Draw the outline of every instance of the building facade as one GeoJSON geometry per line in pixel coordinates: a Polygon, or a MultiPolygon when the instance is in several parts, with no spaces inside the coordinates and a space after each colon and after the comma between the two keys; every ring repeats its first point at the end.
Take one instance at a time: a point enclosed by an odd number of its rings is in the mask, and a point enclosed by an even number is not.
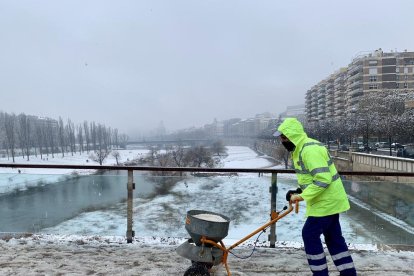
{"type": "Polygon", "coordinates": [[[298,119],[299,121],[303,122],[306,116],[305,115],[306,113],[305,106],[306,105],[302,104],[301,105],[287,106],[285,111],[279,114],[279,121],[283,121],[285,118],[294,117],[298,119]]]}
{"type": "Polygon", "coordinates": [[[358,103],[361,97],[367,93],[373,93],[384,90],[394,90],[404,92],[409,90],[414,91],[414,52],[392,52],[386,53],[379,49],[371,53],[356,57],[348,66],[339,70],[312,87],[307,91],[305,100],[306,116],[309,121],[315,121],[322,120],[326,118],[337,118],[355,111],[358,107],[358,103]]]}
{"type": "Polygon", "coordinates": [[[223,121],[219,121],[215,120],[212,124],[208,124],[204,125],[203,129],[209,137],[256,137],[262,133],[265,130],[272,126],[276,126],[277,119],[274,115],[268,112],[263,113],[255,115],[253,118],[241,119],[236,118],[228,120],[223,121]]]}

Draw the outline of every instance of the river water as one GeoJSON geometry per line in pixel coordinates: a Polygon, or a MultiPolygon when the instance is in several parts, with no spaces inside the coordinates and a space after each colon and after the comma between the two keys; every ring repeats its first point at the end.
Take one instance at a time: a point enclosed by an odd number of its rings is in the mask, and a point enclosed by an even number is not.
{"type": "MultiPolygon", "coordinates": [[[[127,197],[127,172],[112,172],[98,175],[81,176],[70,179],[65,179],[53,184],[43,184],[30,187],[24,190],[18,190],[0,196],[0,232],[39,232],[45,228],[52,227],[75,217],[83,213],[96,210],[106,210],[119,203],[125,202],[127,197]]],[[[414,220],[414,193],[413,185],[389,183],[376,183],[345,181],[345,186],[349,195],[374,207],[381,212],[391,215],[406,223],[412,228],[414,220]]],[[[387,244],[414,244],[413,234],[409,234],[393,224],[387,222],[387,218],[383,219],[367,210],[354,204],[347,216],[363,227],[363,233],[354,232],[356,236],[371,233],[377,237],[373,242],[380,240],[387,244]]],[[[134,172],[134,180],[136,187],[133,197],[149,197],[154,190],[155,184],[148,178],[138,172],[134,172]]]]}
{"type": "Polygon", "coordinates": [[[392,244],[405,244],[414,245],[414,183],[399,183],[384,181],[344,181],[344,185],[348,195],[351,197],[351,209],[348,213],[353,220],[364,226],[366,232],[376,237],[377,243],[392,244]]]}
{"type": "MultiPolygon", "coordinates": [[[[44,228],[53,226],[72,218],[86,211],[104,209],[112,205],[125,201],[127,197],[127,176],[126,172],[113,172],[97,175],[80,176],[70,179],[62,180],[56,183],[30,187],[24,190],[17,190],[11,193],[4,194],[0,196],[0,232],[37,232],[44,228]]],[[[153,190],[154,184],[142,175],[134,172],[134,181],[136,184],[136,189],[134,193],[134,197],[144,197],[150,194],[153,190]]]]}

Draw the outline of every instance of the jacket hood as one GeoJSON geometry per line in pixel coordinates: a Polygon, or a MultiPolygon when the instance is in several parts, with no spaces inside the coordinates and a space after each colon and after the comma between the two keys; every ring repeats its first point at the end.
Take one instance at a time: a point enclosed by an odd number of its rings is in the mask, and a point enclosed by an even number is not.
{"type": "Polygon", "coordinates": [[[278,128],[277,130],[288,138],[296,147],[302,140],[307,138],[307,134],[305,132],[301,123],[295,118],[286,118],[278,128]]]}

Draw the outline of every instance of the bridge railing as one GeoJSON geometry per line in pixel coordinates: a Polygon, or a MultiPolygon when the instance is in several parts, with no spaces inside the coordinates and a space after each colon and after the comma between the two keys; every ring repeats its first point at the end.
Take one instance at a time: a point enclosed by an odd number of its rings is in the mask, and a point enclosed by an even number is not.
{"type": "MultiPolygon", "coordinates": [[[[295,174],[294,170],[268,169],[230,168],[206,168],[172,167],[125,166],[115,166],[54,165],[26,164],[0,164],[0,167],[7,168],[13,168],[17,170],[24,169],[45,169],[60,170],[58,169],[88,171],[94,170],[105,171],[125,171],[126,193],[126,238],[129,243],[132,242],[135,235],[134,226],[134,191],[136,188],[134,181],[134,172],[144,172],[156,174],[162,177],[168,177],[169,173],[183,174],[190,173],[194,176],[233,176],[241,173],[260,177],[264,175],[269,176],[270,182],[269,193],[270,191],[270,206],[268,210],[270,215],[272,211],[276,211],[277,205],[278,183],[278,178],[284,178],[284,176],[295,174]]],[[[341,171],[340,174],[346,184],[347,192],[353,197],[357,203],[357,208],[364,209],[364,202],[372,200],[376,202],[375,207],[381,210],[381,202],[379,203],[381,197],[375,197],[368,191],[373,187],[369,185],[365,187],[366,181],[354,182],[352,177],[397,177],[410,178],[414,180],[414,173],[381,172],[355,171],[341,171]]],[[[408,203],[405,201],[403,208],[407,209],[402,216],[407,216],[409,222],[414,219],[412,214],[414,210],[414,199],[408,199],[408,203]]],[[[387,190],[394,189],[398,190],[401,185],[410,185],[406,184],[388,183],[385,188],[373,189],[377,193],[387,193],[387,190]]],[[[276,224],[270,226],[270,231],[268,238],[271,247],[274,247],[277,239],[276,230],[276,224]]],[[[384,217],[383,220],[393,220],[393,215],[402,217],[398,212],[391,212],[391,218],[384,217]]],[[[414,232],[411,234],[409,229],[408,237],[414,237],[414,232]]],[[[377,183],[377,187],[384,186],[377,183]]],[[[392,201],[393,197],[386,200],[392,201]]],[[[281,196],[284,198],[284,192],[281,196]]],[[[408,239],[404,238],[404,242],[408,239]]]]}

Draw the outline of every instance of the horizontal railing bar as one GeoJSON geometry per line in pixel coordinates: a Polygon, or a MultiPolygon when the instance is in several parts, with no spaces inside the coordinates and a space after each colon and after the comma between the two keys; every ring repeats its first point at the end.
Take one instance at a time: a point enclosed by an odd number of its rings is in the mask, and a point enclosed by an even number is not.
{"type": "MultiPolygon", "coordinates": [[[[210,168],[188,167],[164,167],[142,166],[104,166],[96,165],[61,165],[53,164],[55,165],[35,164],[12,164],[0,163],[0,167],[11,168],[28,168],[59,169],[103,170],[123,170],[146,171],[189,172],[200,172],[223,173],[269,173],[290,174],[294,174],[296,170],[286,169],[253,168],[210,168]]],[[[402,172],[383,172],[361,171],[339,171],[338,173],[342,175],[355,175],[378,176],[389,176],[410,177],[414,177],[414,173],[402,172]]]]}

